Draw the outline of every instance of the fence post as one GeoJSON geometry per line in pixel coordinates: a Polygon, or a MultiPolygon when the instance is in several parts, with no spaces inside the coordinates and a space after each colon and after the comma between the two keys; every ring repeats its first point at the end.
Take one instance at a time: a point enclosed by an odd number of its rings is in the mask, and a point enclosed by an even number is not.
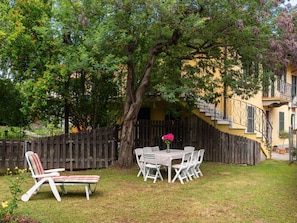
{"type": "Polygon", "coordinates": [[[24,142],[23,149],[23,154],[22,152],[24,163],[24,169],[27,169],[27,162],[25,157],[24,157],[26,152],[27,152],[28,147],[27,149],[27,142],[29,141],[25,140],[24,142]]]}
{"type": "Polygon", "coordinates": [[[73,140],[68,140],[67,143],[69,143],[69,151],[70,155],[69,153],[70,158],[69,159],[70,165],[69,163],[70,167],[70,171],[73,171],[73,154],[72,150],[73,140]]]}

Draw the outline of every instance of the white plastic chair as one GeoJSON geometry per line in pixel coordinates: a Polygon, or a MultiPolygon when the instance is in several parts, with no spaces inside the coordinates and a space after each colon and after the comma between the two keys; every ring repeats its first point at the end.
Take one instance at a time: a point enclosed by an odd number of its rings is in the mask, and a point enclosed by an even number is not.
{"type": "Polygon", "coordinates": [[[151,153],[152,151],[152,147],[143,147],[143,153],[151,153]]]}
{"type": "Polygon", "coordinates": [[[187,172],[190,164],[191,158],[193,152],[191,152],[184,154],[181,163],[172,165],[172,169],[173,167],[176,173],[172,181],[173,183],[178,178],[180,180],[181,184],[184,184],[183,180],[186,179],[186,181],[189,181],[187,172]]]}
{"type": "Polygon", "coordinates": [[[144,163],[145,162],[141,161],[141,157],[143,156],[143,149],[141,148],[136,148],[134,151],[136,158],[137,163],[139,167],[139,171],[137,175],[138,178],[141,174],[144,176],[145,176],[144,167],[144,163]]]}
{"type": "Polygon", "coordinates": [[[155,147],[151,147],[152,152],[157,151],[161,150],[160,149],[160,147],[158,146],[153,146],[155,147]]]}
{"type": "Polygon", "coordinates": [[[185,146],[184,149],[186,151],[193,152],[195,149],[195,147],[191,146],[185,146]]]}
{"type": "Polygon", "coordinates": [[[194,169],[196,177],[203,176],[202,171],[200,169],[200,165],[202,164],[205,151],[205,149],[201,149],[198,151],[198,155],[196,164],[194,169]]]}
{"type": "Polygon", "coordinates": [[[198,155],[199,151],[198,150],[194,150],[196,151],[192,152],[191,160],[187,171],[187,175],[190,180],[192,180],[193,178],[197,178],[200,177],[196,175],[195,167],[196,167],[198,159],[198,155]]]}
{"type": "Polygon", "coordinates": [[[144,162],[145,174],[144,181],[147,181],[148,178],[154,179],[154,183],[156,182],[157,178],[160,178],[163,182],[163,178],[161,173],[160,170],[161,165],[157,163],[155,156],[155,154],[151,153],[145,153],[143,154],[144,162]]]}

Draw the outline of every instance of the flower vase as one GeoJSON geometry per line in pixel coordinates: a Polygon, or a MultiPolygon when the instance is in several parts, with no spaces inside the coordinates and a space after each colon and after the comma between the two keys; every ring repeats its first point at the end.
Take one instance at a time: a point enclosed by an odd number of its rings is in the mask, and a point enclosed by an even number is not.
{"type": "Polygon", "coordinates": [[[166,144],[167,148],[166,146],[166,152],[169,153],[170,153],[170,144],[166,144]]]}

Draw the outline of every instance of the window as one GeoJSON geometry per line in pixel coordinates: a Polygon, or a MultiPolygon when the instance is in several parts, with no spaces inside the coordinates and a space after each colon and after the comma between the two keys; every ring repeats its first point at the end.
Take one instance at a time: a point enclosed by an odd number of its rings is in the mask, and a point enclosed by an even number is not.
{"type": "Polygon", "coordinates": [[[254,107],[250,106],[248,106],[248,112],[247,110],[248,114],[246,115],[248,115],[247,120],[248,122],[247,125],[248,123],[247,128],[247,132],[254,132],[254,107]]]}
{"type": "Polygon", "coordinates": [[[272,81],[271,88],[271,97],[274,97],[275,95],[275,84],[274,86],[275,82],[276,81],[272,81]]]}
{"type": "Polygon", "coordinates": [[[259,64],[254,62],[246,62],[245,64],[244,62],[243,68],[243,72],[244,76],[248,77],[254,75],[252,76],[258,77],[259,73],[259,64]]]}
{"type": "Polygon", "coordinates": [[[281,79],[278,75],[277,80],[277,90],[280,91],[281,85],[281,79]]]}
{"type": "Polygon", "coordinates": [[[297,77],[296,76],[292,76],[292,97],[295,97],[296,95],[296,91],[297,77]]]}
{"type": "Polygon", "coordinates": [[[295,114],[291,114],[291,125],[292,129],[295,129],[295,114]]]}
{"type": "Polygon", "coordinates": [[[284,131],[284,120],[285,122],[284,117],[284,112],[279,112],[279,132],[284,131]]]}
{"type": "Polygon", "coordinates": [[[247,76],[245,77],[250,76],[251,69],[251,65],[247,63],[245,64],[244,64],[243,68],[243,72],[244,76],[247,76]]]}

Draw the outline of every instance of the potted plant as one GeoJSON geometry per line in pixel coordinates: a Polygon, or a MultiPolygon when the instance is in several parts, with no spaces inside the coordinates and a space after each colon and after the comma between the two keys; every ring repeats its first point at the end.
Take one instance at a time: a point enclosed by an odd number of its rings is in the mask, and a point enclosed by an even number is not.
{"type": "Polygon", "coordinates": [[[280,137],[283,141],[283,145],[281,149],[279,149],[279,154],[285,154],[286,151],[284,146],[285,140],[289,138],[289,134],[288,132],[283,130],[284,131],[280,131],[279,134],[279,139],[280,137]]]}
{"type": "Polygon", "coordinates": [[[279,146],[275,145],[273,147],[273,152],[278,152],[278,147],[279,146]]]}

